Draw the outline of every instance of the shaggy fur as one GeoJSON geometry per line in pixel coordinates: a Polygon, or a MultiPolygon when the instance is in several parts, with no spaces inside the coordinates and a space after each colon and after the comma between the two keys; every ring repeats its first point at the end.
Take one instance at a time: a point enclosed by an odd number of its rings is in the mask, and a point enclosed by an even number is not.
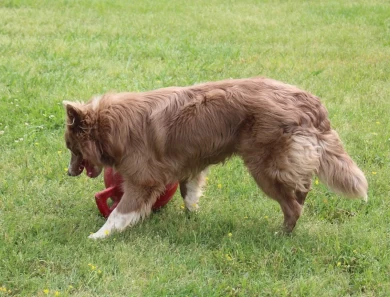
{"type": "Polygon", "coordinates": [[[170,87],[142,93],[126,93],[108,94],[91,99],[87,104],[64,102],[67,112],[66,143],[72,154],[68,175],[79,175],[85,166],[89,176],[96,177],[104,166],[114,167],[124,178],[124,196],[105,224],[92,238],[101,238],[116,230],[121,230],[147,216],[151,211],[151,207],[168,184],[179,181],[182,195],[189,210],[196,209],[208,166],[222,162],[233,155],[241,156],[245,164],[260,188],[279,203],[284,214],[284,226],[286,231],[292,231],[301,213],[306,196],[310,189],[313,175],[318,175],[319,179],[335,191],[349,197],[367,198],[367,182],[365,176],[345,151],[337,134],[331,127],[326,110],[317,97],[290,85],[266,78],[252,78],[215,82],[186,87],[170,87]]]}

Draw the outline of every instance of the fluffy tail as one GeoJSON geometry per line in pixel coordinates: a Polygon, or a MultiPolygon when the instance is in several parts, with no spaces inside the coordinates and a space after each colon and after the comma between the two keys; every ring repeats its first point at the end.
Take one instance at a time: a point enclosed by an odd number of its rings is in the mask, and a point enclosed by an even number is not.
{"type": "Polygon", "coordinates": [[[320,158],[320,166],[318,174],[319,179],[335,192],[351,198],[362,198],[367,202],[367,194],[368,184],[364,174],[357,166],[343,148],[342,144],[336,131],[333,130],[329,133],[325,134],[321,134],[319,141],[322,151],[322,155],[320,158]]]}

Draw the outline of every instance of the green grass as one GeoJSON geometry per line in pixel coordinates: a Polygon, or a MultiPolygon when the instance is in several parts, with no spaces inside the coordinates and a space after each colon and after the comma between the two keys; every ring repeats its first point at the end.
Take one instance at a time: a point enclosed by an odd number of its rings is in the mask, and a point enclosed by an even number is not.
{"type": "Polygon", "coordinates": [[[390,185],[390,128],[389,121],[390,99],[390,3],[384,0],[340,1],[225,1],[221,0],[181,1],[150,1],[2,0],[0,7],[0,296],[55,296],[57,290],[60,296],[388,296],[390,292],[390,185]],[[297,85],[321,97],[348,151],[367,175],[370,184],[368,204],[344,199],[333,194],[319,183],[310,194],[304,213],[291,237],[280,234],[282,214],[277,203],[264,197],[238,159],[212,169],[199,214],[188,214],[181,208],[182,202],[178,195],[162,210],[133,228],[102,241],[91,241],[87,237],[105,222],[98,212],[92,196],[103,187],[102,177],[91,181],[85,175],[70,179],[64,170],[70,159],[63,142],[64,116],[62,100],[86,100],[93,95],[109,91],[142,91],[170,85],[185,85],[232,77],[237,78],[263,75],[297,85]]]}

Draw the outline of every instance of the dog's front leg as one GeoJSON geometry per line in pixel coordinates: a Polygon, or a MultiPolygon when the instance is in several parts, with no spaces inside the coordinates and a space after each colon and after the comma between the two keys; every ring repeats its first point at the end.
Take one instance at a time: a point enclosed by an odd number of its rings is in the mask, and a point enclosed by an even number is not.
{"type": "Polygon", "coordinates": [[[202,195],[202,189],[206,182],[206,176],[208,172],[207,168],[201,172],[191,179],[189,179],[180,183],[180,191],[181,195],[184,200],[186,207],[189,211],[195,211],[198,209],[198,205],[199,199],[202,195]]]}
{"type": "Polygon", "coordinates": [[[148,216],[151,212],[152,207],[158,196],[158,192],[147,187],[126,184],[124,187],[124,194],[117,206],[109,216],[106,222],[97,232],[90,235],[89,238],[96,239],[105,238],[115,231],[123,231],[126,227],[134,225],[142,219],[148,216]]]}

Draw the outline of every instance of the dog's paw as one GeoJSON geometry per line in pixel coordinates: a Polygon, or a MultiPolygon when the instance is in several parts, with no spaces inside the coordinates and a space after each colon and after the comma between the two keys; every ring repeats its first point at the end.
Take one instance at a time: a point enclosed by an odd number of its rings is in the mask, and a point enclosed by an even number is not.
{"type": "Polygon", "coordinates": [[[109,236],[110,234],[111,233],[107,230],[100,230],[95,233],[90,234],[88,237],[90,239],[98,240],[99,239],[103,239],[109,236]]]}
{"type": "Polygon", "coordinates": [[[197,203],[193,203],[189,204],[190,203],[186,204],[186,206],[187,210],[191,212],[195,212],[199,210],[199,205],[197,203]]]}

